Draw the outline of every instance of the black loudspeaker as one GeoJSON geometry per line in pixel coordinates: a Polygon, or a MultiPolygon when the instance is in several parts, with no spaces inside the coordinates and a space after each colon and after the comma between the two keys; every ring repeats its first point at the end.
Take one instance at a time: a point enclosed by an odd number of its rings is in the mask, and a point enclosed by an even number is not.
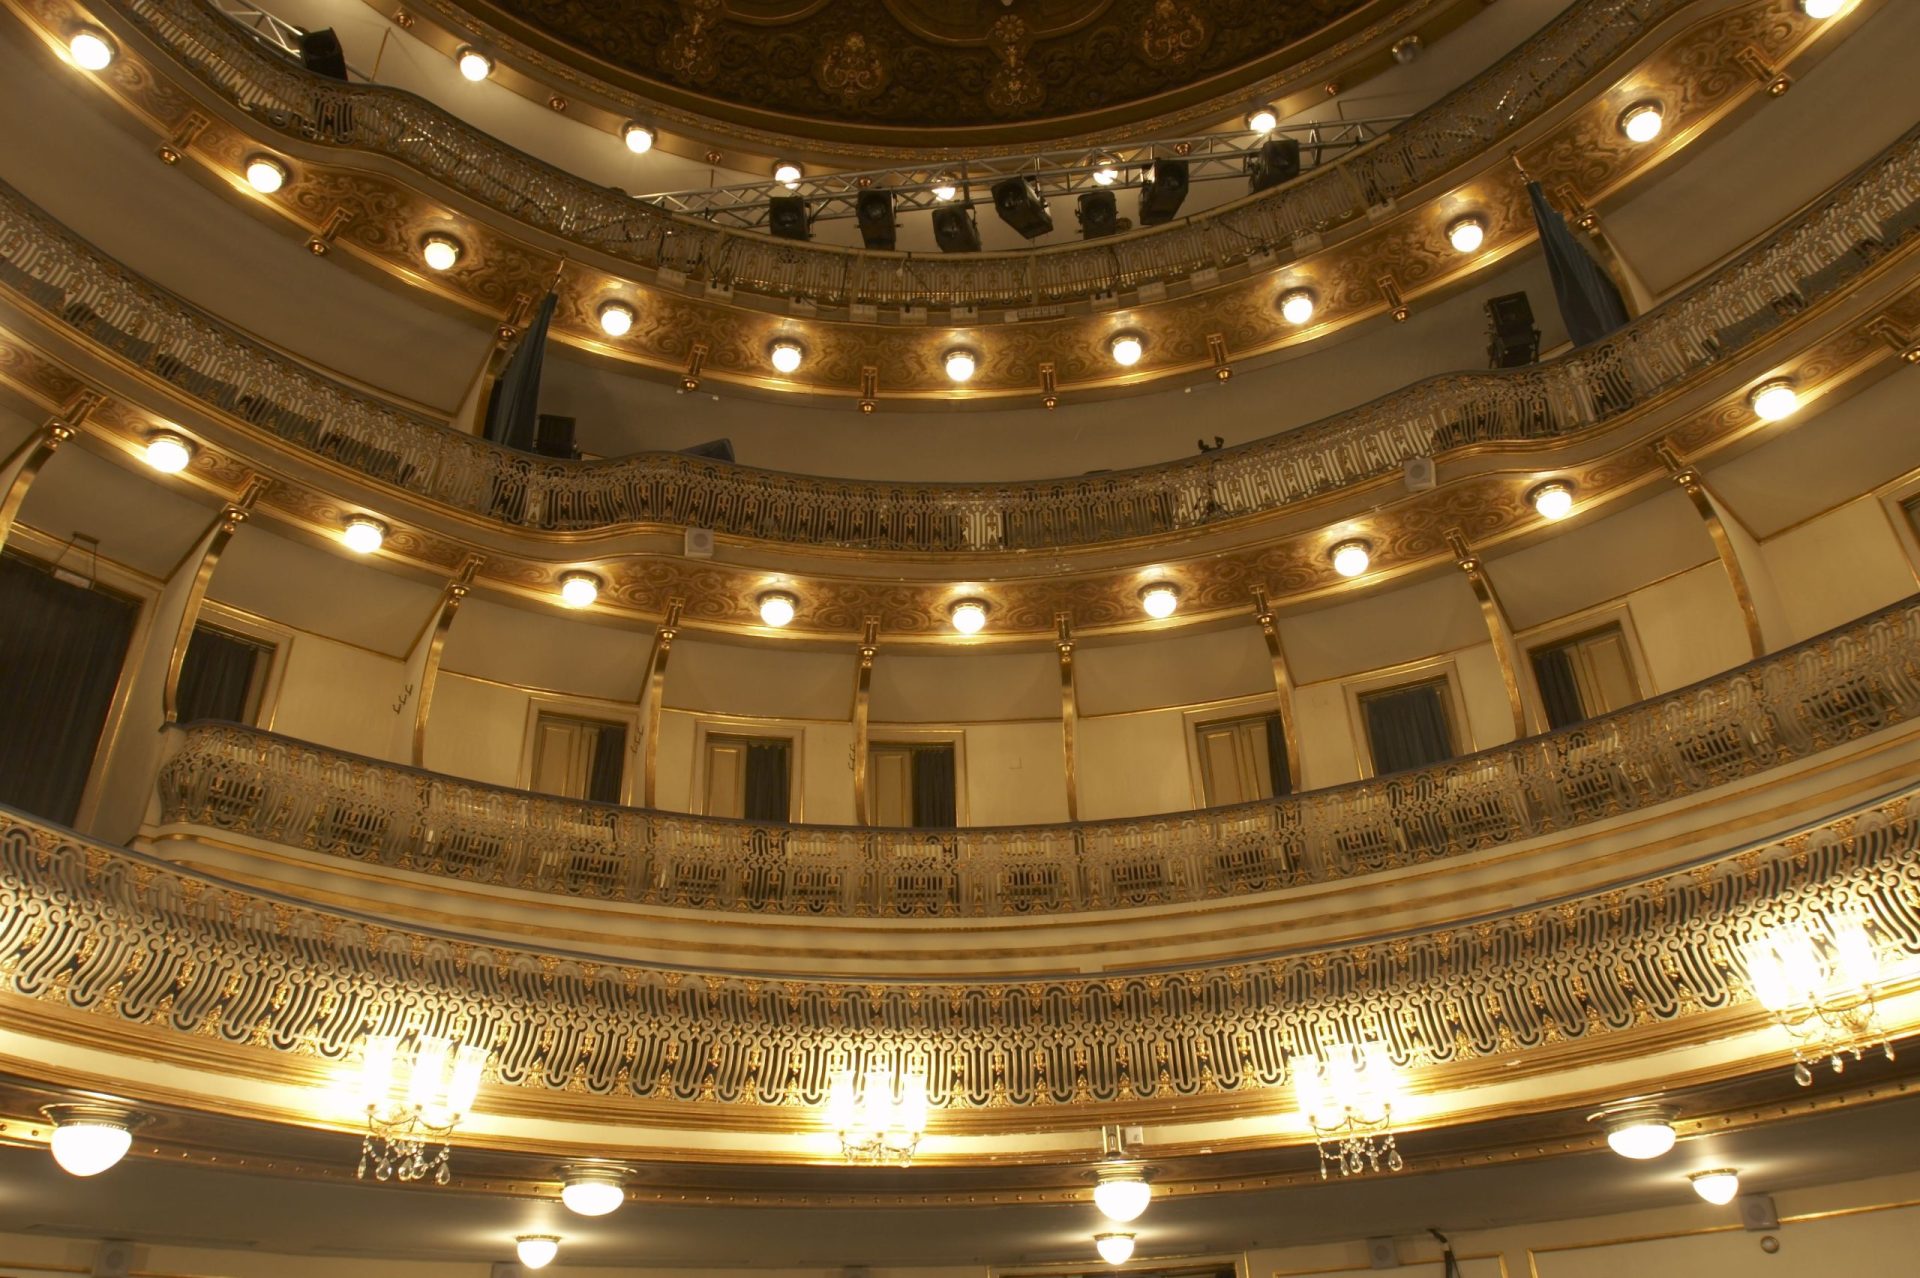
{"type": "Polygon", "coordinates": [[[931,216],[937,244],[943,252],[978,252],[982,245],[973,206],[966,204],[936,209],[931,216]]]}
{"type": "Polygon", "coordinates": [[[1489,367],[1500,368],[1521,367],[1537,360],[1540,337],[1526,292],[1491,297],[1486,304],[1489,367]]]}
{"type": "Polygon", "coordinates": [[[534,443],[534,452],[544,456],[566,459],[577,459],[579,455],[575,441],[577,421],[576,417],[543,413],[538,415],[534,443]]]}
{"type": "Polygon", "coordinates": [[[855,202],[856,216],[865,247],[869,249],[893,250],[896,245],[896,222],[894,212],[894,198],[890,191],[869,189],[859,193],[855,202]]]}
{"type": "Polygon", "coordinates": [[[731,463],[735,462],[735,453],[729,438],[724,437],[678,450],[683,455],[712,459],[731,463]]]}
{"type": "Polygon", "coordinates": [[[778,237],[802,241],[810,239],[810,226],[806,199],[798,196],[776,196],[769,199],[768,225],[772,234],[778,237]]]}
{"type": "Polygon", "coordinates": [[[342,81],[349,80],[342,44],[332,27],[303,33],[299,38],[301,62],[307,70],[342,81]]]}
{"type": "Polygon", "coordinates": [[[1183,159],[1158,159],[1153,162],[1140,192],[1139,220],[1142,225],[1156,225],[1171,221],[1186,197],[1189,186],[1189,162],[1183,159]]]}
{"type": "Polygon", "coordinates": [[[1051,232],[1055,227],[1047,203],[1030,177],[1017,176],[1004,179],[994,184],[991,189],[995,208],[1001,219],[1025,238],[1032,239],[1051,232]]]}
{"type": "Polygon", "coordinates": [[[1117,200],[1113,191],[1099,190],[1083,193],[1079,198],[1078,217],[1083,238],[1090,239],[1116,234],[1118,227],[1117,200]]]}
{"type": "Polygon", "coordinates": [[[1299,176],[1301,169],[1300,145],[1294,138],[1276,137],[1265,141],[1258,150],[1247,157],[1247,168],[1250,191],[1261,191],[1278,185],[1299,176]]]}

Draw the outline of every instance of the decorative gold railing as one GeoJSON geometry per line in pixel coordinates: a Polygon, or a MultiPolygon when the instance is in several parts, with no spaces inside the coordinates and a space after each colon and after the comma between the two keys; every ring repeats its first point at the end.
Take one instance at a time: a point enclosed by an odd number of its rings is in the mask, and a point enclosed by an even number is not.
{"type": "Polygon", "coordinates": [[[1000,484],[906,484],[786,475],[673,454],[644,454],[603,462],[558,462],[504,449],[406,412],[319,375],[129,272],[53,222],[12,189],[0,184],[0,288],[217,411],[241,419],[275,439],[341,462],[375,479],[444,505],[522,527],[559,530],[596,529],[637,523],[694,526],[791,544],[906,551],[1010,552],[1164,534],[1267,511],[1398,471],[1406,460],[1476,443],[1543,440],[1571,435],[1617,418],[1760,341],[1793,314],[1839,292],[1920,227],[1920,130],[1916,128],[1811,208],[1706,279],[1613,337],[1527,369],[1435,377],[1336,416],[1264,440],[1158,466],[1077,478],[1000,484]]]}
{"type": "Polygon", "coordinates": [[[1920,596],[1732,672],[1578,726],[1418,770],[1254,804],[1126,820],[930,831],[746,822],[587,803],[477,783],[356,756],[238,725],[203,723],[169,729],[171,750],[158,779],[162,825],[204,827],[383,866],[538,891],[713,910],[840,916],[995,916],[1098,910],[1246,894],[1399,868],[1548,833],[1688,795],[1816,753],[1920,712],[1920,596]]]}
{"type": "MultiPolygon", "coordinates": [[[[915,983],[863,975],[837,980],[663,970],[599,956],[533,949],[308,904],[98,844],[0,808],[0,986],[14,996],[92,1012],[92,1034],[118,1020],[196,1037],[197,1050],[308,1052],[339,1061],[368,1033],[430,1033],[490,1047],[501,1083],[558,1094],[763,1107],[819,1107],[838,1068],[909,1067],[924,1075],[934,1105],[954,1109],[1192,1100],[1283,1085],[1293,1057],[1331,1041],[1380,1040],[1401,1065],[1448,1065],[1582,1041],[1599,1060],[1611,1035],[1687,1020],[1746,1001],[1740,947],[1778,925],[1844,909],[1864,914],[1887,949],[1920,952],[1920,802],[1910,790],[1757,847],[1735,848],[1669,875],[1348,948],[1275,950],[1214,968],[915,983]]],[[[767,1127],[791,1126],[794,1114],[757,1109],[767,1127]]],[[[1028,1110],[1007,1119],[1021,1125],[1046,1117],[1028,1110]]],[[[1631,1037],[1612,1051],[1643,1051],[1631,1037]]]]}

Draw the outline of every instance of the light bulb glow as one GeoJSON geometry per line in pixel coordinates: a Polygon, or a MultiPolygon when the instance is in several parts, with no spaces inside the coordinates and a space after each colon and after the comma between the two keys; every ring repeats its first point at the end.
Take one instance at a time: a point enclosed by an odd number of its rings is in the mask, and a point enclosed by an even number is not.
{"type": "Polygon", "coordinates": [[[551,1235],[524,1235],[516,1238],[516,1253],[519,1263],[526,1268],[536,1270],[546,1267],[557,1255],[560,1239],[551,1235]]]}
{"type": "Polygon", "coordinates": [[[193,448],[185,439],[175,434],[162,432],[155,434],[148,439],[145,451],[145,459],[148,465],[157,471],[168,474],[178,473],[184,470],[190,462],[193,448]]]}
{"type": "Polygon", "coordinates": [[[794,161],[780,161],[774,166],[773,175],[775,180],[790,189],[797,187],[804,175],[803,167],[794,161]]]}
{"type": "Polygon", "coordinates": [[[1541,517],[1551,521],[1557,521],[1570,513],[1573,506],[1573,491],[1571,485],[1561,481],[1551,481],[1535,487],[1529,495],[1530,502],[1541,517]]]}
{"type": "Polygon", "coordinates": [[[1663,109],[1659,102],[1642,102],[1629,107],[1619,118],[1619,128],[1628,139],[1637,144],[1643,144],[1651,141],[1659,135],[1663,126],[1663,109]]]}
{"type": "Polygon", "coordinates": [[[1110,1265],[1120,1265],[1126,1263],[1133,1255],[1135,1240],[1135,1234],[1120,1232],[1112,1232],[1096,1235],[1094,1241],[1101,1258],[1110,1265]]]}
{"type": "Polygon", "coordinates": [[[1449,224],[1446,234],[1450,244],[1457,252],[1470,253],[1479,249],[1484,242],[1485,230],[1483,223],[1476,217],[1463,217],[1449,224]]]}
{"type": "Polygon", "coordinates": [[[359,554],[371,554],[381,549],[386,533],[385,525],[376,520],[363,516],[356,516],[347,521],[341,535],[343,544],[350,550],[359,554]]]}
{"type": "Polygon", "coordinates": [[[57,1164],[65,1171],[77,1177],[89,1177],[105,1172],[121,1161],[131,1146],[131,1131],[127,1125],[104,1117],[84,1117],[60,1123],[54,1130],[50,1144],[50,1151],[57,1164]]]}
{"type": "Polygon", "coordinates": [[[1179,589],[1171,583],[1159,582],[1148,585],[1139,593],[1143,610],[1151,617],[1157,619],[1167,618],[1177,610],[1179,599],[1179,589]]]}
{"type": "Polygon", "coordinates": [[[1253,133],[1268,134],[1277,129],[1278,121],[1277,113],[1271,106],[1261,106],[1248,113],[1245,119],[1246,128],[1253,133]]]}
{"type": "Polygon", "coordinates": [[[560,582],[561,601],[567,607],[579,609],[591,606],[597,598],[601,582],[595,574],[584,572],[569,572],[562,575],[560,582]]]}
{"type": "Polygon", "coordinates": [[[1295,289],[1284,294],[1280,302],[1280,310],[1283,318],[1287,323],[1297,326],[1306,324],[1315,313],[1317,302],[1314,292],[1304,289],[1295,289]]]}
{"type": "Polygon", "coordinates": [[[1783,419],[1793,414],[1799,406],[1798,393],[1792,382],[1785,380],[1776,380],[1764,384],[1754,390],[1749,397],[1750,405],[1755,414],[1763,420],[1774,421],[1783,419]]]}
{"type": "Polygon", "coordinates": [[[769,351],[769,359],[775,370],[783,375],[791,375],[799,369],[804,360],[804,348],[798,343],[791,340],[780,340],[772,344],[769,351]]]}
{"type": "Polygon", "coordinates": [[[565,1181],[561,1194],[563,1205],[578,1215],[594,1217],[607,1215],[622,1205],[626,1196],[623,1182],[618,1173],[591,1171],[572,1173],[565,1181]]]}
{"type": "Polygon", "coordinates": [[[105,34],[93,28],[83,28],[74,32],[69,39],[68,50],[75,64],[85,70],[96,72],[103,70],[112,63],[116,55],[115,46],[105,34]]]}
{"type": "Polygon", "coordinates": [[[958,193],[958,186],[956,180],[949,175],[943,175],[936,179],[932,189],[932,193],[935,199],[941,202],[950,202],[956,198],[958,193]]]}
{"type": "Polygon", "coordinates": [[[949,610],[950,621],[956,631],[964,635],[971,635],[979,633],[986,623],[988,608],[985,602],[977,599],[965,599],[955,603],[949,610]]]}
{"type": "Polygon", "coordinates": [[[653,130],[636,122],[628,122],[623,127],[622,136],[627,149],[634,154],[645,154],[655,146],[656,136],[653,130]]]}
{"type": "Polygon", "coordinates": [[[1648,1160],[1662,1156],[1672,1148],[1677,1138],[1666,1110],[1657,1108],[1634,1108],[1597,1116],[1605,1125],[1607,1144],[1620,1156],[1636,1160],[1648,1160]]]}
{"type": "Polygon", "coordinates": [[[1336,572],[1343,577],[1356,577],[1366,572],[1370,563],[1370,547],[1365,541],[1346,541],[1334,547],[1330,554],[1331,563],[1336,572]]]}
{"type": "Polygon", "coordinates": [[[477,83],[487,80],[493,72],[494,64],[491,58],[477,50],[470,47],[463,47],[456,53],[456,64],[460,74],[468,81],[477,83]]]}
{"type": "Polygon", "coordinates": [[[977,368],[977,357],[972,351],[964,349],[955,349],[946,353],[944,360],[944,369],[949,379],[957,383],[964,383],[973,376],[977,368]]]}
{"type": "Polygon", "coordinates": [[[598,309],[597,316],[598,324],[605,335],[614,338],[625,336],[631,329],[635,321],[635,313],[632,307],[620,302],[607,302],[598,309]]]}
{"type": "Polygon", "coordinates": [[[260,194],[273,194],[283,187],[288,177],[286,167],[270,157],[262,155],[249,158],[244,172],[250,185],[260,194]]]}
{"type": "Polygon", "coordinates": [[[771,627],[779,628],[790,624],[796,614],[798,600],[793,595],[783,592],[767,592],[758,598],[758,609],[762,622],[771,627]]]}
{"type": "Polygon", "coordinates": [[[451,269],[459,260],[462,254],[462,247],[457,240],[445,235],[434,235],[426,238],[421,249],[423,261],[431,270],[444,271],[451,269]]]}
{"type": "Polygon", "coordinates": [[[1845,5],[1845,0],[1800,0],[1800,8],[1808,17],[1817,20],[1825,20],[1838,14],[1845,5]]]}
{"type": "Polygon", "coordinates": [[[1144,353],[1144,339],[1135,334],[1121,334],[1110,340],[1109,347],[1110,355],[1116,363],[1124,367],[1130,367],[1138,363],[1144,353]]]}
{"type": "Polygon", "coordinates": [[[1708,1203],[1719,1206],[1727,1205],[1738,1195],[1740,1182],[1737,1171],[1730,1169],[1716,1169],[1690,1174],[1689,1180],[1696,1193],[1708,1203]]]}
{"type": "Polygon", "coordinates": [[[1110,157],[1101,157],[1095,162],[1098,166],[1091,175],[1093,182],[1099,187],[1110,187],[1118,181],[1120,174],[1116,162],[1110,157]]]}
{"type": "Polygon", "coordinates": [[[1096,1207],[1106,1219],[1115,1223],[1128,1223],[1142,1215],[1150,1203],[1152,1189],[1138,1169],[1122,1166],[1111,1171],[1103,1170],[1093,1192],[1096,1207]]]}

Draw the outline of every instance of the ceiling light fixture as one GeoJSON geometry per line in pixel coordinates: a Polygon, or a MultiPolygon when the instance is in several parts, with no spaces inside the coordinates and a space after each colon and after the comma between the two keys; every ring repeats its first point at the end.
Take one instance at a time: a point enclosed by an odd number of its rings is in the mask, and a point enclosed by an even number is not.
{"type": "Polygon", "coordinates": [[[602,584],[599,576],[587,571],[570,571],[562,574],[560,581],[561,602],[567,607],[581,609],[591,606],[596,600],[602,584]]]}
{"type": "Polygon", "coordinates": [[[1392,1127],[1392,1107],[1400,1092],[1398,1075],[1384,1042],[1372,1041],[1360,1043],[1330,1043],[1322,1051],[1295,1058],[1291,1070],[1299,1110],[1313,1131],[1320,1158],[1320,1174],[1324,1181],[1335,1167],[1344,1177],[1384,1169],[1394,1173],[1404,1168],[1392,1127]]]}
{"type": "Polygon", "coordinates": [[[1094,1239],[1096,1247],[1102,1259],[1108,1264],[1117,1266],[1126,1263],[1133,1255],[1136,1235],[1125,1232],[1109,1232],[1095,1235],[1094,1239]]]}
{"type": "Polygon", "coordinates": [[[560,1240],[557,1236],[530,1234],[516,1237],[516,1253],[519,1263],[526,1268],[536,1270],[546,1267],[557,1256],[560,1240]]]}
{"type": "Polygon", "coordinates": [[[1847,1054],[1857,1061],[1877,1046],[1890,1061],[1895,1054],[1877,1012],[1877,991],[1883,978],[1882,961],[1863,914],[1845,913],[1830,917],[1817,916],[1777,927],[1742,948],[1742,957],[1755,998],[1794,1039],[1796,1083],[1811,1086],[1813,1066],[1826,1060],[1836,1074],[1842,1072],[1847,1054]]]}
{"type": "Polygon", "coordinates": [[[1251,110],[1245,117],[1245,125],[1249,131],[1260,134],[1269,134],[1277,128],[1279,121],[1275,109],[1270,105],[1262,105],[1251,110]]]}
{"type": "Polygon", "coordinates": [[[284,186],[289,176],[287,168],[272,157],[264,155],[256,155],[248,159],[245,170],[246,179],[254,190],[262,194],[273,194],[284,186]]]}
{"type": "Polygon", "coordinates": [[[769,359],[774,369],[783,375],[791,375],[799,369],[804,361],[805,355],[804,347],[792,339],[781,339],[772,343],[769,349],[769,359]]]}
{"type": "Polygon", "coordinates": [[[47,1106],[41,1112],[55,1126],[50,1141],[50,1151],[57,1164],[65,1171],[77,1177],[89,1177],[105,1172],[117,1164],[130,1149],[133,1129],[143,1120],[143,1116],[118,1106],[96,1103],[76,1103],[47,1106]]]}
{"type": "Polygon", "coordinates": [[[653,148],[657,139],[655,131],[637,122],[629,121],[623,126],[622,137],[627,149],[634,154],[645,154],[653,148]]]}
{"type": "Polygon", "coordinates": [[[1603,1124],[1607,1143],[1614,1152],[1629,1159],[1647,1160],[1659,1157],[1669,1151],[1677,1139],[1672,1125],[1672,1109],[1656,1104],[1633,1104],[1604,1110],[1590,1116],[1590,1120],[1603,1124]]]}
{"type": "Polygon", "coordinates": [[[1139,1218],[1150,1204],[1152,1191],[1142,1168],[1118,1155],[1097,1167],[1097,1181],[1093,1193],[1095,1206],[1106,1219],[1117,1224],[1124,1224],[1139,1218]]]}
{"type": "Polygon", "coordinates": [[[1845,5],[1846,0],[1799,0],[1799,7],[1809,17],[1816,20],[1825,20],[1838,14],[1845,5]]]}
{"type": "Polygon", "coordinates": [[[783,591],[769,591],[760,595],[757,601],[758,611],[763,623],[770,627],[779,628],[790,624],[796,614],[798,601],[796,596],[783,591]]]}
{"type": "Polygon", "coordinates": [[[1144,587],[1138,594],[1144,611],[1152,618],[1164,619],[1172,615],[1178,608],[1180,592],[1176,585],[1166,582],[1155,582],[1144,587]]]}
{"type": "Polygon", "coordinates": [[[606,336],[614,338],[624,337],[631,330],[636,318],[636,313],[632,307],[622,302],[609,301],[598,308],[597,317],[600,328],[606,336]]]}
{"type": "Polygon", "coordinates": [[[574,1165],[563,1169],[562,1203],[571,1211],[582,1216],[597,1217],[609,1214],[622,1205],[626,1198],[625,1182],[626,1168],[591,1165],[574,1165]]]}
{"type": "Polygon", "coordinates": [[[81,27],[69,36],[68,51],[76,65],[85,70],[96,72],[103,70],[111,64],[117,55],[116,46],[104,32],[92,27],[81,27]]]}
{"type": "Polygon", "coordinates": [[[367,1119],[357,1177],[412,1182],[430,1177],[441,1186],[450,1182],[451,1135],[463,1119],[472,1112],[490,1053],[486,1048],[425,1034],[405,1039],[395,1035],[371,1035],[365,1041],[359,1095],[367,1119]]]}
{"type": "Polygon", "coordinates": [[[1560,520],[1570,513],[1573,506],[1573,486],[1566,481],[1554,480],[1537,485],[1528,495],[1528,500],[1541,517],[1550,521],[1560,520]]]}
{"type": "Polygon", "coordinates": [[[187,467],[193,454],[193,445],[180,435],[162,431],[148,436],[144,454],[146,463],[155,470],[167,474],[179,473],[187,467]]]}
{"type": "Polygon", "coordinates": [[[1454,249],[1461,253],[1471,253],[1478,250],[1484,242],[1485,230],[1483,222],[1476,216],[1467,216],[1455,220],[1448,225],[1446,233],[1449,242],[1454,249]]]}
{"type": "Polygon", "coordinates": [[[978,599],[969,598],[956,601],[949,609],[950,622],[956,631],[964,635],[973,635],[979,633],[986,623],[989,607],[986,602],[978,599]]]}
{"type": "Polygon", "coordinates": [[[1356,577],[1366,572],[1370,564],[1371,549],[1369,543],[1359,540],[1350,540],[1338,544],[1331,551],[1329,556],[1332,566],[1339,575],[1349,578],[1356,577]]]}
{"type": "Polygon", "coordinates": [[[1140,335],[1132,333],[1125,333],[1114,336],[1109,343],[1109,352],[1112,359],[1118,364],[1124,367],[1130,367],[1138,363],[1144,352],[1144,340],[1140,335]]]}
{"type": "Polygon", "coordinates": [[[1663,126],[1663,107],[1658,101],[1645,101],[1630,106],[1619,116],[1618,125],[1623,135],[1636,144],[1643,144],[1651,141],[1659,135],[1663,126]]]}
{"type": "Polygon", "coordinates": [[[372,554],[381,548],[387,532],[385,525],[379,521],[364,515],[356,515],[347,520],[341,535],[343,542],[348,549],[361,555],[372,554]]]}
{"type": "Polygon", "coordinates": [[[1279,306],[1283,319],[1291,325],[1298,326],[1306,324],[1314,315],[1317,304],[1317,297],[1311,290],[1299,288],[1288,291],[1280,298],[1279,306]]]}
{"type": "Polygon", "coordinates": [[[1695,1192],[1705,1201],[1716,1206],[1728,1205],[1738,1194],[1740,1181],[1737,1171],[1733,1169],[1713,1169],[1690,1174],[1688,1178],[1695,1192]]]}
{"type": "Polygon", "coordinates": [[[944,360],[945,373],[952,382],[963,383],[972,378],[978,367],[978,357],[973,351],[963,348],[955,348],[945,353],[944,360]]]}
{"type": "Polygon", "coordinates": [[[924,1075],[906,1070],[896,1076],[891,1067],[883,1066],[857,1075],[853,1070],[840,1070],[832,1076],[826,1111],[826,1126],[838,1135],[843,1155],[848,1162],[891,1163],[908,1167],[928,1124],[930,1107],[924,1075]]]}
{"type": "Polygon", "coordinates": [[[777,161],[773,169],[773,179],[789,189],[796,188],[804,176],[804,169],[799,163],[791,161],[777,161]]]}
{"type": "Polygon", "coordinates": [[[463,250],[459,241],[448,235],[435,234],[427,236],[422,244],[421,251],[424,262],[431,270],[444,271],[451,269],[461,258],[463,250]]]}
{"type": "Polygon", "coordinates": [[[475,83],[487,80],[494,72],[494,62],[489,56],[470,46],[463,46],[456,52],[456,64],[460,74],[467,80],[475,83]]]}
{"type": "Polygon", "coordinates": [[[1765,421],[1777,421],[1792,415],[1799,406],[1799,397],[1794,383],[1787,379],[1775,379],[1762,384],[1749,395],[1750,406],[1756,415],[1765,421]]]}

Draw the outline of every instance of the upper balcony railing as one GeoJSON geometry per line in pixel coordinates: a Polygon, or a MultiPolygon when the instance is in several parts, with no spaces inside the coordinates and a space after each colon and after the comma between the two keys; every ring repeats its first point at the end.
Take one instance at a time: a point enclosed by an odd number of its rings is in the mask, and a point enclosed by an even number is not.
{"type": "Polygon", "coordinates": [[[174,729],[158,783],[162,823],[232,831],[265,841],[394,868],[539,891],[690,908],[843,916],[994,916],[1081,911],[1220,898],[1390,870],[1549,833],[1693,794],[1821,751],[1920,713],[1920,596],[1713,679],[1583,724],[1423,769],[1248,805],[1142,818],[1040,826],[915,830],[753,823],[573,801],[462,780],[335,751],[246,727],[210,722],[174,729]]]}
{"type": "Polygon", "coordinates": [[[0,287],[195,399],[280,440],[442,505],[521,527],[551,530],[599,529],[633,524],[684,525],[784,543],[916,552],[998,553],[1164,535],[1275,509],[1400,470],[1406,460],[1476,443],[1562,438],[1617,418],[1761,340],[1795,313],[1838,292],[1920,226],[1920,130],[1916,128],[1813,206],[1694,287],[1603,341],[1532,368],[1434,377],[1349,411],[1267,439],[1153,467],[1076,478],[997,484],[912,484],[788,475],[675,454],[650,453],[600,462],[559,462],[509,450],[419,417],[321,375],[145,281],[59,226],[0,183],[0,287]]]}
{"type": "Polygon", "coordinates": [[[122,13],[214,92],[274,129],[323,144],[380,154],[531,227],[645,268],[704,273],[737,289],[779,297],[805,296],[823,304],[1022,306],[1058,304],[1243,260],[1256,248],[1279,249],[1357,219],[1492,150],[1558,102],[1641,37],[1649,26],[1687,7],[1694,0],[1583,0],[1487,70],[1374,143],[1262,196],[1142,235],[1004,254],[925,257],[792,242],[666,212],[621,191],[592,184],[495,140],[421,98],[388,88],[340,83],[307,73],[201,0],[113,0],[122,13]]]}

